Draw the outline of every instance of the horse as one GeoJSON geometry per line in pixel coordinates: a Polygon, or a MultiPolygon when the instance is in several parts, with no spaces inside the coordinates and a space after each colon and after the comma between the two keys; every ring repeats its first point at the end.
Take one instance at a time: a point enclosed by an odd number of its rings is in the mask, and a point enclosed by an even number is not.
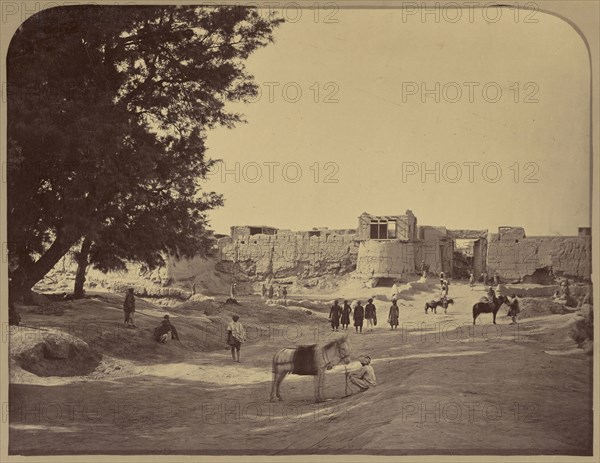
{"type": "Polygon", "coordinates": [[[279,391],[280,384],[288,373],[302,375],[310,375],[315,376],[315,399],[317,403],[323,402],[322,393],[325,370],[330,370],[338,363],[350,364],[350,346],[347,333],[342,336],[323,345],[315,344],[281,349],[274,356],[272,362],[273,381],[270,398],[271,402],[278,400],[283,400],[279,391]]]}
{"type": "Polygon", "coordinates": [[[493,323],[496,324],[496,314],[502,305],[508,301],[503,295],[498,298],[494,295],[492,301],[493,302],[486,302],[480,301],[473,305],[473,325],[475,325],[476,318],[482,313],[493,313],[493,323]]]}
{"type": "Polygon", "coordinates": [[[435,309],[439,306],[443,308],[444,308],[444,314],[448,313],[447,312],[447,309],[449,304],[454,304],[453,299],[449,298],[443,299],[444,298],[437,300],[433,300],[425,303],[425,313],[428,313],[428,309],[431,309],[436,315],[438,311],[435,309]]]}

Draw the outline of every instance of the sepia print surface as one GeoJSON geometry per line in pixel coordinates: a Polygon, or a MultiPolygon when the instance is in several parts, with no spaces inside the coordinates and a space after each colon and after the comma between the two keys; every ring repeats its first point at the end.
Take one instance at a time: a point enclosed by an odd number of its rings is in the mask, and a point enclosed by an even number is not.
{"type": "Polygon", "coordinates": [[[2,461],[73,456],[94,461],[141,454],[150,461],[252,456],[310,460],[421,456],[436,460],[502,456],[597,460],[594,301],[597,289],[598,2],[532,2],[503,5],[473,2],[340,3],[336,2],[197,3],[135,2],[88,3],[2,2],[2,396],[2,461]]]}

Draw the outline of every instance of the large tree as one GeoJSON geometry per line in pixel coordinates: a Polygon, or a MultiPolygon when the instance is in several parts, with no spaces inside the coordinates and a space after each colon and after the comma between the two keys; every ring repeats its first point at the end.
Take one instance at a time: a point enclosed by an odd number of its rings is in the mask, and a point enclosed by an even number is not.
{"type": "MultiPolygon", "coordinates": [[[[243,65],[251,52],[273,41],[273,30],[282,20],[262,15],[258,10],[239,6],[206,8],[186,6],[160,7],[115,7],[87,6],[46,9],[24,23],[12,40],[7,59],[8,87],[8,235],[11,263],[9,298],[11,302],[29,291],[71,247],[86,237],[103,237],[104,251],[110,253],[110,245],[127,246],[121,235],[148,226],[163,216],[173,227],[162,227],[160,244],[166,252],[189,254],[197,245],[193,234],[202,230],[207,210],[221,203],[219,194],[202,192],[200,181],[210,166],[204,143],[206,130],[218,125],[233,127],[243,116],[228,110],[225,103],[255,98],[257,87],[243,65]]],[[[129,255],[120,251],[114,255],[134,258],[144,253],[144,243],[131,243],[129,255]]],[[[149,254],[155,255],[157,240],[150,239],[149,254]]]]}

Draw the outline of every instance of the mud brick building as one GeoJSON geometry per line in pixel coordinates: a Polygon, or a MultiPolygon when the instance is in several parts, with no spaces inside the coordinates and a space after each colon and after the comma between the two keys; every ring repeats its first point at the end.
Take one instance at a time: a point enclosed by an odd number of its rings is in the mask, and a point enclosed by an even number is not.
{"type": "MultiPolygon", "coordinates": [[[[307,231],[293,231],[262,225],[231,226],[231,235],[220,238],[217,243],[217,267],[219,271],[251,278],[299,276],[306,277],[327,274],[343,274],[354,271],[363,277],[399,279],[405,275],[418,273],[424,263],[432,273],[442,271],[455,278],[466,277],[471,270],[478,279],[485,271],[490,275],[498,273],[503,280],[535,281],[548,275],[563,276],[584,280],[591,280],[591,229],[581,227],[577,236],[527,236],[523,227],[500,227],[497,233],[469,229],[451,230],[443,226],[419,225],[416,217],[410,209],[398,215],[375,215],[365,212],[359,215],[356,229],[313,228],[307,231]]],[[[177,274],[178,279],[193,276],[193,260],[184,262],[169,261],[167,272],[177,274]]]]}

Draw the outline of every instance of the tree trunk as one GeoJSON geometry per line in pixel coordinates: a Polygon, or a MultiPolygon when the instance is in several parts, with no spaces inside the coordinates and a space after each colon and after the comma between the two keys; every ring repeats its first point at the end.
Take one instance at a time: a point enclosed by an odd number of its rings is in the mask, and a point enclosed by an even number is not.
{"type": "Polygon", "coordinates": [[[83,241],[80,251],[77,256],[77,262],[78,264],[74,287],[74,299],[81,299],[85,296],[84,285],[86,278],[86,272],[88,264],[88,259],[92,241],[86,236],[83,241]]]}
{"type": "Polygon", "coordinates": [[[31,262],[20,264],[18,268],[10,275],[9,290],[9,306],[14,308],[14,303],[18,301],[29,297],[31,288],[46,275],[81,237],[81,236],[74,237],[71,235],[66,236],[62,235],[58,235],[54,242],[42,256],[35,262],[31,262]]]}

